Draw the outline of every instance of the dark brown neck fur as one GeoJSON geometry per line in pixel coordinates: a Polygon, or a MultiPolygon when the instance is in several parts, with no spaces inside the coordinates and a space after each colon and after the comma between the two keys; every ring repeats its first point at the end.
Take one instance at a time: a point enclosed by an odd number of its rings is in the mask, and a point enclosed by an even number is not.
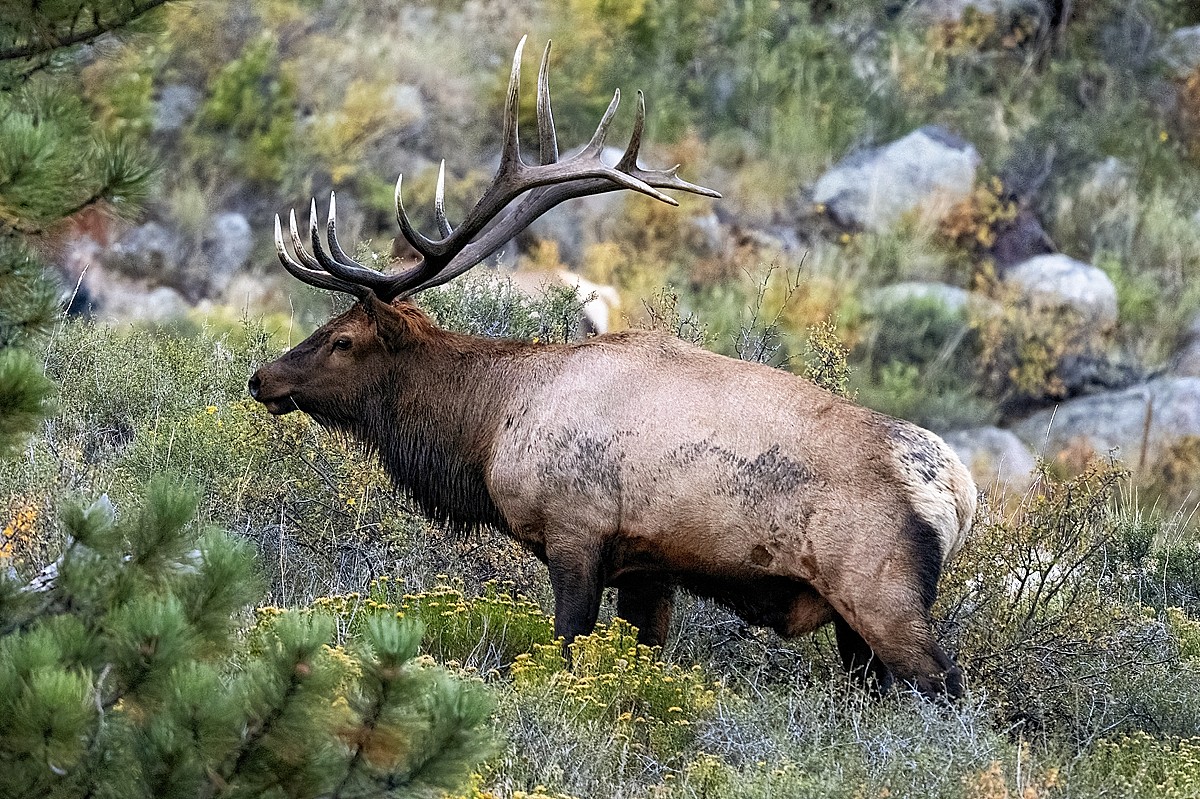
{"type": "Polygon", "coordinates": [[[513,394],[522,353],[531,346],[520,342],[492,340],[453,333],[436,327],[422,312],[410,306],[404,314],[411,331],[379,376],[380,384],[373,389],[365,386],[353,417],[335,424],[376,452],[395,485],[409,492],[427,517],[460,531],[487,525],[508,533],[508,525],[490,497],[484,478],[500,416],[513,394]]]}

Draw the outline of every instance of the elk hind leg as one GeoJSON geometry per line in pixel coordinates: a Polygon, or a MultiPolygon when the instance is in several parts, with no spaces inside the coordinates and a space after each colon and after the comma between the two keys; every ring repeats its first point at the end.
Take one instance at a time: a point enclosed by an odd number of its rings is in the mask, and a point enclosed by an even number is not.
{"type": "Polygon", "coordinates": [[[650,646],[661,646],[665,644],[669,630],[674,601],[674,587],[669,583],[648,579],[633,585],[623,585],[618,588],[617,607],[617,615],[627,621],[638,629],[638,642],[650,646]]]}
{"type": "Polygon", "coordinates": [[[834,620],[836,644],[844,667],[851,677],[865,686],[881,694],[888,692],[893,684],[892,673],[861,636],[839,615],[835,615],[834,620]]]}

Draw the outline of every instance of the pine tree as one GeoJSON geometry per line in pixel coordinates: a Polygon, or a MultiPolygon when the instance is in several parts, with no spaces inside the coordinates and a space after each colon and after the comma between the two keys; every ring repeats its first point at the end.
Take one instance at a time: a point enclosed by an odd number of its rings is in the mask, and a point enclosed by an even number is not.
{"type": "Polygon", "coordinates": [[[195,496],[162,482],[151,485],[142,508],[118,516],[106,499],[62,514],[67,547],[53,567],[28,582],[0,575],[0,719],[0,796],[18,799],[41,797],[326,797],[427,796],[458,785],[489,748],[484,726],[490,709],[481,688],[414,661],[421,627],[385,614],[369,619],[363,640],[333,649],[334,621],[316,613],[280,611],[247,637],[243,628],[244,608],[262,599],[249,545],[217,531],[194,529],[195,496]]]}
{"type": "Polygon", "coordinates": [[[59,292],[31,246],[67,217],[101,202],[115,213],[130,213],[138,207],[153,173],[152,160],[132,142],[101,130],[78,90],[79,46],[97,44],[120,30],[125,34],[152,24],[144,14],[165,0],[99,0],[92,2],[5,3],[0,19],[0,349],[29,338],[45,327],[57,309],[59,292]]]}
{"type": "Polygon", "coordinates": [[[65,218],[101,202],[118,213],[132,212],[142,200],[152,173],[151,160],[128,141],[102,132],[77,90],[79,47],[136,24],[145,25],[145,12],[163,1],[135,2],[104,0],[91,3],[6,3],[0,18],[0,452],[13,448],[35,424],[52,390],[30,358],[10,351],[11,347],[29,343],[46,331],[59,308],[60,289],[33,246],[65,218]]]}

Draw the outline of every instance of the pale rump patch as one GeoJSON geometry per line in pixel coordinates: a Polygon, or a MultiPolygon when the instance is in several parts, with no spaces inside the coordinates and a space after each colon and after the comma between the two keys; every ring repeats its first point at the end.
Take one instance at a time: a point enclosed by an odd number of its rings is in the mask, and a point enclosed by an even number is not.
{"type": "Polygon", "coordinates": [[[893,421],[892,426],[892,456],[899,478],[907,490],[914,512],[936,530],[941,544],[943,564],[948,562],[962,547],[971,528],[976,508],[977,498],[973,479],[954,451],[936,434],[907,422],[893,421]]]}

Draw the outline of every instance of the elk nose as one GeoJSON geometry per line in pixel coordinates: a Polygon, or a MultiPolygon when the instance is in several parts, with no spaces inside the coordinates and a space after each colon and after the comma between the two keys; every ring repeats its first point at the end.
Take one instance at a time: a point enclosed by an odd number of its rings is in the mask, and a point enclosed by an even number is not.
{"type": "Polygon", "coordinates": [[[251,397],[257,400],[259,397],[259,393],[261,385],[261,381],[256,371],[256,373],[252,375],[248,382],[248,390],[251,397]]]}

